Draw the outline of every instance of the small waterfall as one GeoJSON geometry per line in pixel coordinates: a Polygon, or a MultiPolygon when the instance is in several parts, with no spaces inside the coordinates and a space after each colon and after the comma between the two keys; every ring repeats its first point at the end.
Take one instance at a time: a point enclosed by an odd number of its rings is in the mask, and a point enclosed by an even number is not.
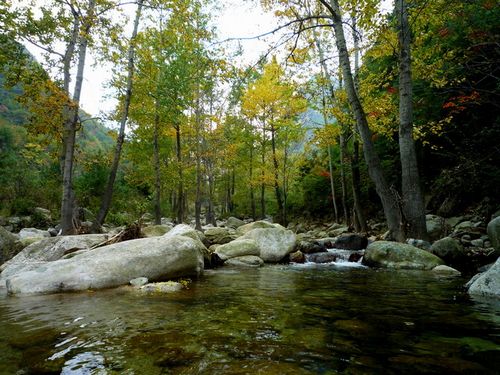
{"type": "Polygon", "coordinates": [[[361,266],[362,258],[364,254],[364,250],[355,250],[333,249],[327,249],[327,252],[314,253],[305,255],[306,264],[307,263],[334,264],[338,265],[347,266],[361,266]]]}

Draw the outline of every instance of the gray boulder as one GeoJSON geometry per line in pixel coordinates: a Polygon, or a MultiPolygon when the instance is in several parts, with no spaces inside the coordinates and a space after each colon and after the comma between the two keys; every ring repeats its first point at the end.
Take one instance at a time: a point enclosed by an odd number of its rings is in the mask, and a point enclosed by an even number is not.
{"type": "Polygon", "coordinates": [[[50,210],[43,208],[39,207],[35,207],[33,211],[33,215],[37,218],[38,221],[43,221],[47,224],[51,224],[52,222],[52,216],[50,210]]]}
{"type": "Polygon", "coordinates": [[[339,228],[333,229],[331,229],[326,232],[321,232],[323,231],[318,232],[318,237],[324,237],[329,236],[336,237],[349,232],[349,228],[346,226],[344,226],[339,228]]]}
{"type": "Polygon", "coordinates": [[[498,258],[492,267],[485,272],[479,275],[474,276],[468,290],[469,294],[474,295],[500,298],[500,258],[498,258]]]}
{"type": "Polygon", "coordinates": [[[22,245],[18,241],[18,236],[13,234],[5,229],[0,225],[0,265],[14,257],[18,252],[22,250],[22,245]]]}
{"type": "Polygon", "coordinates": [[[487,226],[487,231],[491,245],[499,254],[500,252],[500,215],[489,222],[487,226]]]}
{"type": "Polygon", "coordinates": [[[413,269],[430,270],[439,265],[444,264],[443,260],[433,254],[417,248],[408,244],[386,241],[376,241],[367,246],[363,260],[363,264],[374,267],[401,269],[413,269]]]}
{"type": "Polygon", "coordinates": [[[459,241],[453,238],[449,237],[445,237],[439,240],[438,240],[431,245],[430,253],[434,254],[442,259],[448,264],[454,267],[463,268],[462,265],[467,262],[467,253],[464,248],[459,241]]]}
{"type": "Polygon", "coordinates": [[[41,264],[34,270],[24,271],[8,277],[6,281],[7,290],[9,294],[41,294],[109,288],[128,284],[130,280],[140,277],[145,277],[152,281],[161,281],[173,278],[199,275],[203,270],[203,257],[202,250],[196,241],[190,238],[181,236],[167,237],[161,237],[149,238],[126,241],[94,249],[71,258],[41,264]]]}
{"type": "Polygon", "coordinates": [[[281,261],[286,255],[294,251],[296,243],[296,235],[291,231],[279,226],[280,227],[268,228],[259,228],[251,230],[241,237],[243,239],[249,239],[254,240],[260,251],[260,257],[266,262],[271,262],[273,263],[281,261]]]}
{"type": "Polygon", "coordinates": [[[449,230],[449,228],[446,223],[445,219],[441,217],[436,215],[432,215],[428,214],[426,217],[426,226],[429,237],[432,242],[447,235],[449,230]]]}
{"type": "Polygon", "coordinates": [[[274,224],[267,221],[255,221],[238,227],[237,232],[238,234],[243,235],[252,230],[259,228],[274,228],[278,225],[280,224],[274,224]]]}
{"type": "Polygon", "coordinates": [[[226,227],[236,229],[244,225],[245,223],[245,222],[237,218],[233,217],[229,217],[226,222],[226,227]]]}
{"type": "Polygon", "coordinates": [[[264,262],[260,257],[252,255],[249,255],[245,256],[241,256],[232,258],[228,260],[224,263],[225,266],[242,267],[259,267],[264,265],[264,262]]]}
{"type": "Polygon", "coordinates": [[[162,236],[164,237],[168,237],[183,236],[188,237],[200,242],[202,246],[204,246],[203,242],[204,238],[204,235],[190,226],[186,224],[179,224],[162,236]]]}
{"type": "Polygon", "coordinates": [[[416,239],[410,238],[406,240],[406,243],[423,250],[429,251],[431,247],[431,244],[427,241],[419,239],[416,239]]]}
{"type": "Polygon", "coordinates": [[[141,229],[142,234],[147,238],[159,236],[162,236],[171,230],[172,230],[172,226],[168,225],[150,225],[152,226],[148,226],[141,229]]]}
{"type": "Polygon", "coordinates": [[[441,265],[434,267],[431,271],[441,275],[457,276],[461,275],[461,272],[451,267],[445,265],[441,265]]]}
{"type": "Polygon", "coordinates": [[[19,233],[19,237],[22,241],[22,239],[31,238],[46,238],[51,237],[50,233],[48,231],[35,228],[23,228],[19,233]]]}
{"type": "Polygon", "coordinates": [[[251,239],[239,239],[229,243],[221,245],[216,248],[215,252],[221,260],[225,261],[232,258],[236,257],[247,256],[257,256],[260,254],[260,250],[255,241],[251,239]]]}
{"type": "Polygon", "coordinates": [[[103,242],[109,238],[104,234],[93,234],[91,235],[81,235],[54,237],[44,239],[36,242],[28,246],[7,262],[0,266],[0,285],[1,287],[7,277],[19,272],[36,268],[41,263],[55,261],[60,259],[66,255],[84,249],[88,249],[93,246],[103,242]]]}
{"type": "Polygon", "coordinates": [[[364,235],[357,234],[353,233],[347,233],[339,236],[335,241],[332,247],[337,249],[354,250],[361,250],[366,248],[368,244],[368,238],[364,235]]]}
{"type": "Polygon", "coordinates": [[[316,240],[303,240],[299,242],[298,242],[296,247],[295,249],[296,251],[300,251],[304,254],[318,253],[327,251],[325,245],[316,240]]]}
{"type": "Polygon", "coordinates": [[[330,252],[323,252],[325,253],[320,253],[310,254],[306,256],[306,260],[310,262],[317,263],[329,263],[334,262],[337,260],[338,256],[337,254],[330,252]]]}
{"type": "Polygon", "coordinates": [[[305,263],[305,255],[299,250],[290,254],[290,262],[295,263],[305,263]]]}
{"type": "Polygon", "coordinates": [[[205,244],[205,238],[203,233],[194,229],[194,228],[186,224],[179,224],[162,236],[163,237],[169,238],[173,237],[180,236],[188,237],[196,241],[197,244],[203,253],[204,258],[206,264],[210,264],[212,260],[211,255],[207,248],[205,244]]]}
{"type": "Polygon", "coordinates": [[[212,227],[214,228],[209,228],[205,230],[204,234],[206,238],[210,244],[225,244],[230,242],[234,240],[239,237],[236,233],[234,229],[222,227],[212,227]]]}

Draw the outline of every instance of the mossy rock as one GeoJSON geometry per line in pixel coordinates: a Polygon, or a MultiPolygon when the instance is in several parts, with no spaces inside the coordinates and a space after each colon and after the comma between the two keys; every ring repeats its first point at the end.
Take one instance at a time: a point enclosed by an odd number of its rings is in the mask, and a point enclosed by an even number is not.
{"type": "Polygon", "coordinates": [[[376,241],[369,245],[366,250],[363,259],[363,264],[373,267],[400,269],[411,269],[430,270],[437,266],[444,264],[443,260],[432,254],[408,244],[386,241],[376,241]]]}

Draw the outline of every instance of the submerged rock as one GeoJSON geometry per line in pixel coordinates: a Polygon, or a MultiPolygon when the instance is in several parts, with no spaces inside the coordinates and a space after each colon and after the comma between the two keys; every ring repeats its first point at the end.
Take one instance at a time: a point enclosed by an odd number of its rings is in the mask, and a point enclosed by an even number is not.
{"type": "Polygon", "coordinates": [[[130,280],[140,277],[144,277],[154,281],[166,280],[173,278],[199,275],[203,270],[203,253],[198,242],[190,238],[181,236],[165,237],[167,236],[132,240],[102,247],[80,254],[70,259],[65,259],[41,264],[34,270],[24,271],[8,277],[6,281],[7,291],[11,294],[40,294],[108,288],[128,284],[130,280]]]}
{"type": "Polygon", "coordinates": [[[449,275],[454,275],[458,276],[461,275],[461,272],[451,267],[444,265],[440,265],[433,268],[432,271],[433,272],[440,274],[449,275]]]}
{"type": "Polygon", "coordinates": [[[226,265],[237,267],[259,267],[264,265],[264,262],[260,257],[252,255],[249,255],[245,256],[241,256],[232,258],[228,260],[223,264],[226,265]]]}
{"type": "Polygon", "coordinates": [[[142,292],[151,293],[170,293],[179,291],[183,289],[183,285],[179,282],[169,281],[166,282],[150,283],[142,286],[138,289],[142,292]]]}
{"type": "Polygon", "coordinates": [[[386,241],[377,241],[369,245],[366,250],[363,259],[363,264],[369,266],[376,267],[400,269],[415,269],[430,270],[439,265],[444,264],[443,260],[433,254],[417,248],[408,244],[386,241]]]}
{"type": "Polygon", "coordinates": [[[500,258],[498,258],[494,265],[485,272],[481,274],[474,276],[472,280],[468,284],[470,285],[468,290],[469,294],[483,296],[500,298],[500,258]]]}
{"type": "Polygon", "coordinates": [[[140,287],[148,283],[149,282],[148,278],[144,277],[140,277],[133,279],[129,282],[131,285],[136,287],[140,287]]]}

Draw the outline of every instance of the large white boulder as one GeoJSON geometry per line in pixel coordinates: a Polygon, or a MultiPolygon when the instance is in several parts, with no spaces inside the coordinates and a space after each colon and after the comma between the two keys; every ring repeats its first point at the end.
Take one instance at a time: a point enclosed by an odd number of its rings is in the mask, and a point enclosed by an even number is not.
{"type": "Polygon", "coordinates": [[[0,266],[0,287],[4,286],[5,280],[7,277],[16,273],[36,268],[41,263],[54,261],[59,259],[68,254],[81,250],[88,249],[93,246],[102,243],[108,239],[108,235],[104,234],[90,234],[88,235],[82,235],[64,236],[48,238],[35,242],[28,246],[7,262],[0,266]]]}
{"type": "Polygon", "coordinates": [[[498,258],[492,267],[491,267],[485,272],[481,274],[474,276],[474,279],[468,289],[469,294],[489,297],[493,297],[500,298],[500,258],[498,258]]]}
{"type": "Polygon", "coordinates": [[[215,252],[221,260],[225,261],[232,258],[236,257],[247,256],[257,256],[260,254],[260,250],[256,243],[253,239],[239,239],[229,243],[218,246],[215,252]]]}
{"type": "Polygon", "coordinates": [[[188,237],[181,236],[165,237],[167,236],[132,240],[118,243],[94,249],[77,255],[69,259],[63,259],[41,264],[34,270],[20,272],[8,277],[6,283],[8,294],[41,294],[109,288],[128,284],[130,280],[139,277],[145,277],[151,281],[160,281],[178,277],[197,276],[203,271],[203,254],[198,242],[188,237]]]}
{"type": "Polygon", "coordinates": [[[254,241],[259,249],[260,253],[257,255],[266,262],[275,263],[280,261],[288,254],[294,251],[296,243],[296,235],[290,230],[285,229],[281,226],[276,226],[272,228],[259,228],[251,230],[239,239],[249,239],[254,241]]]}

